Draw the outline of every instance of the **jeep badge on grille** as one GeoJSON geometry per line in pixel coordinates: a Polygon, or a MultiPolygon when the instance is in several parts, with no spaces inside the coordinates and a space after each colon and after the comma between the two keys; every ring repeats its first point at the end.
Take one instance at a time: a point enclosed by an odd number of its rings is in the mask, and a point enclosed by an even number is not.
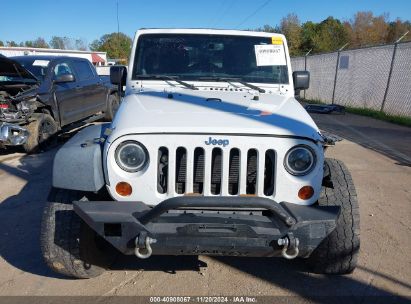
{"type": "Polygon", "coordinates": [[[208,145],[217,145],[225,147],[229,145],[229,140],[227,139],[214,139],[211,137],[209,137],[208,141],[205,141],[205,144],[208,145]]]}

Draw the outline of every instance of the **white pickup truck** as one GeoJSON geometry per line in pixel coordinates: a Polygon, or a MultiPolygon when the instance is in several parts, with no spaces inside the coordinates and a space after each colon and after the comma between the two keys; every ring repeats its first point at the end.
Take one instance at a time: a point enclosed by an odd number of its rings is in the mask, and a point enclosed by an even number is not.
{"type": "Polygon", "coordinates": [[[57,272],[79,278],[87,278],[99,275],[108,267],[118,252],[146,259],[153,255],[213,255],[304,258],[316,273],[343,274],[355,270],[359,248],[359,209],[355,189],[349,172],[341,161],[323,157],[330,139],[321,133],[309,115],[294,97],[295,90],[308,88],[309,72],[292,72],[286,40],[283,35],[262,32],[198,29],[143,29],[136,32],[128,69],[117,65],[111,68],[111,83],[126,88],[121,105],[112,123],[88,127],[77,134],[58,151],[54,160],[53,187],[43,216],[41,246],[47,264],[57,272]]]}

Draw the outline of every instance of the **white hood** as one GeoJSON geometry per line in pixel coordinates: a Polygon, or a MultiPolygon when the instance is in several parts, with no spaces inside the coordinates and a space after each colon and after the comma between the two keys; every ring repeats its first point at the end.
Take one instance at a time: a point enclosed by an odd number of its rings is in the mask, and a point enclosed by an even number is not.
{"type": "Polygon", "coordinates": [[[171,93],[164,91],[156,91],[150,90],[132,93],[124,98],[113,123],[113,132],[110,138],[111,140],[127,134],[158,133],[191,133],[214,134],[239,134],[262,135],[294,136],[311,138],[315,140],[321,140],[317,126],[302,106],[293,98],[283,96],[278,93],[260,94],[258,100],[253,100],[253,95],[246,91],[237,92],[205,89],[195,90],[184,89],[171,93]]]}

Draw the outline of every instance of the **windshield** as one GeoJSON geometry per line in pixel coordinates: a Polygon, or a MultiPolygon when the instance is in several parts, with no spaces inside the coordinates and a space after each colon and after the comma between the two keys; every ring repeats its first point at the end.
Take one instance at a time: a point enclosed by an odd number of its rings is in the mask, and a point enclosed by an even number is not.
{"type": "Polygon", "coordinates": [[[22,58],[21,57],[17,57],[13,58],[15,60],[22,66],[34,75],[37,79],[42,80],[44,80],[47,71],[48,65],[50,61],[45,59],[33,58],[29,57],[31,56],[27,56],[22,58]]]}
{"type": "Polygon", "coordinates": [[[237,78],[245,82],[280,84],[288,84],[288,75],[287,64],[283,42],[279,38],[265,37],[237,36],[193,34],[143,34],[138,39],[132,76],[133,80],[142,79],[148,79],[152,76],[174,76],[184,80],[209,80],[213,78],[237,78]]]}

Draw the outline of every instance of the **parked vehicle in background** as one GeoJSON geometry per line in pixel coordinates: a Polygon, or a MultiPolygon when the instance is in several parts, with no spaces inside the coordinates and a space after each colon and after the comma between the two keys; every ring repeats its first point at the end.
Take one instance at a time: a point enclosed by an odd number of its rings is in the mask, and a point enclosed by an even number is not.
{"type": "Polygon", "coordinates": [[[51,136],[63,128],[72,125],[77,122],[88,121],[93,121],[101,118],[112,119],[119,105],[119,99],[117,95],[117,87],[110,83],[108,77],[101,77],[97,74],[95,69],[88,60],[81,58],[57,56],[25,56],[8,58],[0,55],[0,145],[9,146],[22,145],[26,151],[30,153],[35,152],[46,145],[51,136]]]}
{"type": "Polygon", "coordinates": [[[109,76],[110,74],[110,67],[112,66],[108,66],[108,65],[106,66],[97,66],[95,67],[96,69],[97,74],[101,76],[109,76]]]}
{"type": "Polygon", "coordinates": [[[349,171],[340,160],[325,158],[325,148],[332,143],[332,138],[322,134],[310,116],[294,97],[294,89],[308,89],[310,73],[303,71],[292,72],[285,36],[279,34],[258,32],[202,29],[144,29],[136,33],[128,73],[124,66],[111,67],[111,82],[121,87],[126,84],[124,99],[112,124],[90,126],[80,131],[58,151],[54,159],[53,186],[43,214],[41,244],[43,255],[50,268],[60,273],[79,278],[96,277],[112,262],[118,252],[144,259],[154,255],[209,255],[302,258],[318,273],[343,274],[352,272],[356,266],[359,249],[359,209],[355,189],[349,171]]]}

